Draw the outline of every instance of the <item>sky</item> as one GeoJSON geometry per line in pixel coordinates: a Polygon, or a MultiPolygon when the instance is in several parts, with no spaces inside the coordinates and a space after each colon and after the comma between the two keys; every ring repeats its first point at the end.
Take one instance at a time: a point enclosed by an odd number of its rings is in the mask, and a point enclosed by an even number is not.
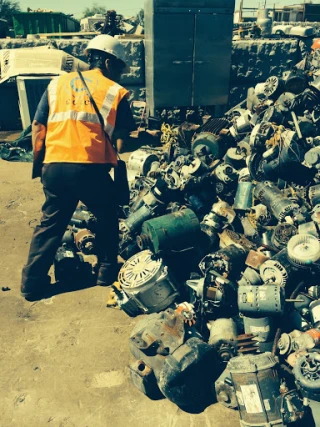
{"type": "MultiPolygon", "coordinates": [[[[134,15],[144,6],[144,0],[75,0],[20,0],[20,5],[23,11],[29,7],[33,9],[41,8],[59,11],[69,14],[73,14],[78,19],[82,17],[82,12],[86,7],[90,7],[94,2],[104,6],[110,9],[114,9],[127,16],[134,15]]],[[[267,6],[271,7],[275,4],[277,6],[303,3],[303,0],[266,0],[267,6]]],[[[244,0],[244,7],[252,7],[263,6],[265,0],[244,0]]],[[[240,0],[236,0],[236,8],[238,8],[240,0]]],[[[314,3],[320,3],[320,0],[314,0],[314,3]]]]}

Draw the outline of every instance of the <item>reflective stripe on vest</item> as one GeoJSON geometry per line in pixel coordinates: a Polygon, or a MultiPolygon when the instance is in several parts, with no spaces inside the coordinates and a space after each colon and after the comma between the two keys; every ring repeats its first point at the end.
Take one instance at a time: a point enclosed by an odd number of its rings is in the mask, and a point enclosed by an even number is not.
{"type": "Polygon", "coordinates": [[[48,92],[52,110],[56,110],[57,92],[58,80],[60,76],[58,76],[53,78],[48,87],[48,92]]]}
{"type": "Polygon", "coordinates": [[[90,113],[78,112],[74,110],[71,110],[66,112],[54,113],[50,115],[48,121],[52,123],[61,122],[65,121],[66,120],[76,120],[88,122],[93,123],[100,124],[100,122],[98,116],[94,113],[90,113]]]}
{"type": "MultiPolygon", "coordinates": [[[[115,83],[109,90],[106,95],[101,108],[100,113],[104,119],[104,130],[108,135],[111,140],[114,130],[114,126],[108,122],[108,118],[112,108],[115,99],[119,92],[122,88],[119,84],[115,83]]],[[[48,122],[54,123],[58,122],[62,122],[66,120],[76,120],[83,121],[96,124],[100,123],[98,116],[94,113],[90,113],[78,112],[74,110],[68,110],[70,111],[55,113],[51,114],[48,119],[48,122]]],[[[57,88],[58,80],[56,77],[49,86],[48,90],[49,92],[51,107],[51,111],[54,111],[56,107],[57,93],[57,88]]]]}
{"type": "Polygon", "coordinates": [[[117,84],[114,84],[109,90],[103,102],[103,104],[100,110],[100,113],[104,119],[105,129],[105,131],[109,136],[111,138],[114,131],[114,127],[109,123],[108,123],[107,119],[109,116],[114,100],[118,93],[121,89],[121,86],[117,84]]]}

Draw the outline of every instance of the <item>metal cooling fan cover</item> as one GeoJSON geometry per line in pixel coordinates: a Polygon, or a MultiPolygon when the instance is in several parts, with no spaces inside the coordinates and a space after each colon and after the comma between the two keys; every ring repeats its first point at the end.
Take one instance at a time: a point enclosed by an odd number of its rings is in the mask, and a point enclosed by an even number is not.
{"type": "Polygon", "coordinates": [[[309,234],[298,234],[290,239],[288,246],[288,257],[294,262],[301,265],[308,265],[317,262],[320,258],[320,244],[319,240],[315,237],[309,234]]]}
{"type": "Polygon", "coordinates": [[[262,264],[260,268],[260,273],[261,277],[264,282],[268,282],[275,283],[280,286],[284,287],[288,279],[288,274],[284,266],[283,266],[277,261],[272,260],[268,260],[262,264]]]}
{"type": "Polygon", "coordinates": [[[157,280],[162,266],[163,264],[161,259],[154,259],[152,252],[148,250],[145,250],[135,255],[126,262],[120,270],[118,280],[121,285],[124,289],[128,289],[133,290],[147,284],[151,281],[157,280]]]}

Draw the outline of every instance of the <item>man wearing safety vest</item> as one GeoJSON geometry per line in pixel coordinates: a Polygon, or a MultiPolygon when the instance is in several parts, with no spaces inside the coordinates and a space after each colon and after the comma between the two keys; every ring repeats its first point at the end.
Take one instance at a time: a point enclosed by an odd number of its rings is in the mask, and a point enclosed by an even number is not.
{"type": "Polygon", "coordinates": [[[50,293],[50,279],[48,272],[67,226],[79,202],[83,202],[97,218],[96,245],[99,267],[97,284],[106,286],[112,284],[117,273],[118,235],[117,210],[114,183],[109,174],[110,169],[117,166],[117,155],[111,143],[115,142],[120,153],[126,135],[136,128],[127,98],[128,91],[117,83],[126,65],[125,51],[119,41],[108,35],[99,35],[90,41],[86,50],[90,67],[88,71],[83,72],[83,77],[104,121],[104,131],[78,72],[66,74],[53,79],[49,85],[39,104],[32,126],[32,136],[34,156],[34,169],[33,178],[40,175],[46,200],[42,209],[43,214],[40,225],[36,227],[30,247],[28,259],[22,273],[21,295],[30,300],[40,299],[50,293]],[[43,167],[38,174],[39,164],[43,167]]]}

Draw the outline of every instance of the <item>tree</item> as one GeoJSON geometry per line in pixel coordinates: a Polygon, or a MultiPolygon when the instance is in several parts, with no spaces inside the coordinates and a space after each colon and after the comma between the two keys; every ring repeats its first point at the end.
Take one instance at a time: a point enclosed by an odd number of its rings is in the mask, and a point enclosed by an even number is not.
{"type": "Polygon", "coordinates": [[[0,18],[7,20],[10,26],[14,25],[13,24],[12,14],[21,10],[20,6],[18,1],[6,0],[0,0],[0,18]]]}
{"type": "Polygon", "coordinates": [[[97,3],[93,3],[91,7],[89,7],[85,8],[83,14],[83,18],[89,17],[94,15],[97,14],[101,14],[105,15],[107,11],[106,7],[104,6],[102,6],[97,3]]]}

